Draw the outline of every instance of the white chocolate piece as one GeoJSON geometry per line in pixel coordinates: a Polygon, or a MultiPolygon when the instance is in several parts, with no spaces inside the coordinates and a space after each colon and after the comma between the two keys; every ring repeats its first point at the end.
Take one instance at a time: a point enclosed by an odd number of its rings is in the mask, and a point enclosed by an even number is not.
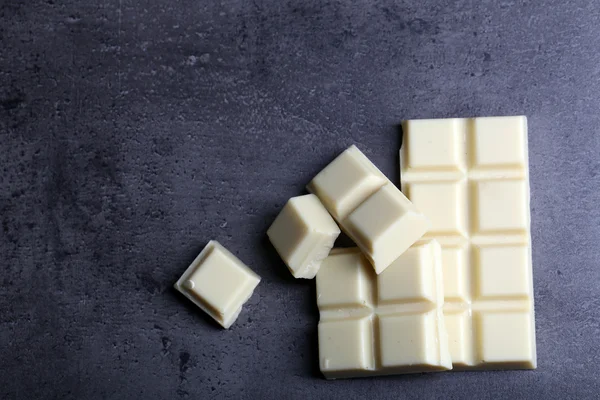
{"type": "Polygon", "coordinates": [[[175,284],[174,287],[225,328],[229,328],[235,321],[241,311],[242,306],[251,296],[261,278],[235,256],[216,241],[210,241],[175,284]]]}
{"type": "Polygon", "coordinates": [[[530,226],[527,133],[526,116],[462,119],[410,120],[404,123],[404,143],[400,152],[402,189],[411,201],[431,219],[432,226],[423,238],[436,238],[442,246],[445,300],[444,313],[454,369],[536,369],[536,355],[530,226]]]}
{"type": "Polygon", "coordinates": [[[387,183],[387,179],[357,147],[353,145],[343,152],[328,165],[308,184],[307,189],[312,193],[316,194],[335,219],[339,221],[344,219],[360,204],[367,198],[387,183]]]}
{"type": "Polygon", "coordinates": [[[344,221],[348,236],[352,238],[363,251],[374,267],[377,274],[383,272],[388,266],[421,237],[426,231],[429,225],[427,220],[394,185],[390,183],[384,186],[359,205],[344,221]]]}
{"type": "Polygon", "coordinates": [[[359,249],[334,249],[324,262],[317,276],[317,302],[320,312],[320,320],[318,328],[320,369],[327,379],[331,379],[447,370],[452,368],[443,313],[443,284],[440,245],[434,240],[418,242],[399,257],[382,273],[377,276],[359,249]]]}
{"type": "Polygon", "coordinates": [[[294,277],[310,279],[314,278],[322,262],[328,255],[340,233],[340,229],[316,196],[312,194],[294,197],[288,201],[267,232],[268,237],[294,277]]]}
{"type": "Polygon", "coordinates": [[[311,192],[316,194],[347,235],[352,239],[363,252],[378,275],[406,250],[424,235],[429,226],[429,221],[368,159],[356,146],[352,146],[337,157],[312,180],[306,188],[311,192]]]}

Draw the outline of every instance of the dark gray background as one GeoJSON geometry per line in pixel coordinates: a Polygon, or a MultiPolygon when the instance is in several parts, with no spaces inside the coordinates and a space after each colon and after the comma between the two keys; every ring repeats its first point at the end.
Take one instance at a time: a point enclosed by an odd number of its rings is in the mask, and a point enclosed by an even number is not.
{"type": "Polygon", "coordinates": [[[598,368],[600,336],[600,135],[600,6],[598,1],[320,1],[0,0],[0,264],[0,398],[4,399],[351,398],[598,398],[600,387],[598,368]],[[354,142],[396,183],[398,176],[399,121],[406,118],[525,114],[529,116],[534,272],[539,369],[534,372],[447,373],[327,382],[318,372],[314,281],[294,281],[265,239],[265,231],[288,197],[303,193],[304,185],[338,153],[354,142]],[[208,240],[217,238],[264,278],[233,328],[224,331],[170,287],[208,240]]]}

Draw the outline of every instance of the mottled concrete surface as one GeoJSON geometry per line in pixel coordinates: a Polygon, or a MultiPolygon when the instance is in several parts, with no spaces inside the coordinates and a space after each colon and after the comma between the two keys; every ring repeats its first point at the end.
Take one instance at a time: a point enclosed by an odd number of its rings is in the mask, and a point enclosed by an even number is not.
{"type": "Polygon", "coordinates": [[[261,399],[372,398],[395,399],[438,398],[599,398],[600,313],[600,7],[598,1],[296,1],[2,0],[0,4],[0,399],[261,399]],[[265,239],[265,230],[287,198],[300,193],[313,175],[343,149],[354,142],[397,183],[398,123],[404,118],[520,114],[529,115],[535,294],[539,369],[533,372],[450,373],[326,382],[318,372],[316,337],[317,314],[313,282],[293,280],[265,239]],[[171,285],[210,238],[218,239],[264,278],[232,329],[225,331],[171,289],[171,285]]]}

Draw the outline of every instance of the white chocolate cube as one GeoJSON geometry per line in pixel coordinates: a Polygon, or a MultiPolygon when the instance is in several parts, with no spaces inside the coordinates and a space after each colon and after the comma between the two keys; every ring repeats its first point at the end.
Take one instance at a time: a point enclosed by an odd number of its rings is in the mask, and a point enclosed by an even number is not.
{"type": "Polygon", "coordinates": [[[362,203],[344,220],[344,224],[350,237],[354,239],[357,244],[365,254],[374,267],[377,275],[385,269],[426,232],[429,226],[429,222],[395,186],[390,183],[381,188],[362,203]]]}
{"type": "MultiPolygon", "coordinates": [[[[403,372],[418,372],[422,369],[428,371],[430,366],[440,364],[438,345],[438,333],[436,327],[436,312],[428,312],[423,314],[391,315],[384,315],[379,318],[379,324],[381,363],[381,368],[397,368],[403,372]]],[[[449,367],[449,354],[447,359],[449,367]]]]}
{"type": "Polygon", "coordinates": [[[430,119],[428,120],[410,120],[405,122],[405,132],[419,132],[415,134],[405,133],[406,152],[402,160],[406,170],[425,172],[429,171],[436,172],[443,171],[463,171],[465,167],[462,133],[464,129],[464,120],[458,119],[430,119]]]}
{"type": "Polygon", "coordinates": [[[431,226],[427,235],[453,235],[462,236],[466,235],[467,229],[467,214],[458,206],[464,203],[466,194],[466,188],[463,182],[421,182],[408,185],[404,189],[406,194],[414,204],[418,204],[419,210],[431,220],[431,226]],[[446,201],[440,202],[441,197],[446,201]]]}
{"type": "Polygon", "coordinates": [[[340,248],[331,250],[330,256],[326,260],[328,266],[317,274],[317,303],[320,310],[335,309],[341,306],[350,306],[354,308],[372,307],[374,301],[373,297],[372,288],[369,283],[373,278],[372,270],[364,268],[365,266],[364,258],[357,255],[360,251],[356,248],[344,249],[340,248]]]}
{"type": "Polygon", "coordinates": [[[381,274],[376,275],[366,259],[358,249],[335,249],[324,262],[317,276],[317,302],[321,317],[318,328],[320,368],[327,379],[447,370],[451,368],[451,362],[442,310],[444,298],[441,265],[441,248],[435,240],[419,242],[409,249],[381,274]]]}
{"type": "Polygon", "coordinates": [[[445,294],[444,312],[452,361],[455,369],[531,369],[536,367],[535,330],[530,229],[528,160],[527,143],[527,122],[524,116],[459,119],[417,120],[404,122],[404,143],[401,152],[401,176],[402,188],[415,205],[431,219],[432,227],[423,237],[437,239],[442,246],[445,294]]]}
{"type": "Polygon", "coordinates": [[[476,195],[473,199],[473,202],[476,207],[476,214],[474,220],[474,230],[478,233],[526,233],[529,227],[529,212],[527,200],[529,189],[523,180],[509,180],[495,181],[481,181],[476,184],[476,195]]]}
{"type": "Polygon", "coordinates": [[[512,311],[508,312],[484,312],[477,315],[476,331],[479,336],[476,341],[478,345],[478,354],[485,362],[488,369],[496,366],[504,368],[508,366],[512,368],[534,368],[535,364],[531,362],[535,357],[535,343],[532,339],[533,335],[533,322],[528,311],[512,311]]]}
{"type": "Polygon", "coordinates": [[[212,317],[225,328],[229,328],[235,321],[241,311],[242,306],[251,296],[254,290],[260,281],[260,277],[244,264],[235,256],[216,241],[210,241],[175,284],[175,288],[212,317]]]}
{"type": "Polygon", "coordinates": [[[294,277],[311,279],[315,277],[322,260],[326,258],[340,233],[340,229],[316,196],[311,194],[292,198],[288,201],[267,232],[268,237],[294,277]]]}
{"type": "Polygon", "coordinates": [[[369,317],[361,318],[336,319],[320,322],[318,326],[319,350],[321,369],[327,378],[344,377],[342,371],[351,371],[359,376],[362,373],[374,370],[373,361],[374,357],[373,350],[373,332],[372,321],[369,317]]]}
{"type": "Polygon", "coordinates": [[[497,117],[475,118],[471,120],[472,126],[472,146],[473,150],[472,155],[473,163],[475,167],[495,169],[493,168],[514,168],[521,169],[525,167],[527,150],[527,125],[525,117],[517,116],[513,117],[497,117]]]}
{"type": "Polygon", "coordinates": [[[328,165],[308,184],[307,189],[317,195],[342,228],[365,254],[378,274],[384,270],[409,247],[422,237],[429,227],[429,221],[375,166],[356,146],[351,146],[328,165]]]}
{"type": "Polygon", "coordinates": [[[387,304],[408,303],[418,300],[424,303],[430,303],[433,308],[439,302],[443,303],[443,296],[436,284],[442,285],[442,277],[435,274],[441,274],[441,251],[437,242],[431,241],[427,243],[420,243],[413,246],[409,249],[392,264],[393,268],[389,268],[377,277],[377,286],[378,304],[383,305],[387,304]]]}
{"type": "Polygon", "coordinates": [[[526,300],[533,294],[529,291],[531,287],[530,276],[528,269],[528,251],[527,246],[521,245],[516,245],[512,246],[507,245],[503,246],[488,246],[476,248],[474,253],[475,255],[474,263],[475,271],[475,289],[474,297],[478,299],[519,298],[526,300]]]}
{"type": "Polygon", "coordinates": [[[337,157],[312,180],[307,187],[309,191],[316,194],[336,220],[341,221],[353,211],[358,205],[388,182],[386,178],[357,147],[353,145],[337,157]]]}

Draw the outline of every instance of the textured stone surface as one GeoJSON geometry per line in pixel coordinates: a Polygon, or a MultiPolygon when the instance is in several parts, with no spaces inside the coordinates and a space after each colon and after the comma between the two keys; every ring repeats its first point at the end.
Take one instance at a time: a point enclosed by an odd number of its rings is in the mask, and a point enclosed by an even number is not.
{"type": "Polygon", "coordinates": [[[595,1],[291,1],[204,1],[110,0],[106,1],[8,0],[0,1],[0,350],[0,399],[245,398],[463,398],[597,398],[600,325],[600,131],[600,9],[595,1]],[[398,123],[405,118],[520,114],[529,115],[535,297],[539,369],[534,372],[449,373],[326,382],[317,369],[315,283],[293,279],[265,238],[266,229],[288,198],[303,193],[303,186],[334,156],[354,142],[393,180],[397,182],[398,123]],[[170,287],[211,237],[220,241],[264,278],[232,329],[225,331],[170,287]]]}

